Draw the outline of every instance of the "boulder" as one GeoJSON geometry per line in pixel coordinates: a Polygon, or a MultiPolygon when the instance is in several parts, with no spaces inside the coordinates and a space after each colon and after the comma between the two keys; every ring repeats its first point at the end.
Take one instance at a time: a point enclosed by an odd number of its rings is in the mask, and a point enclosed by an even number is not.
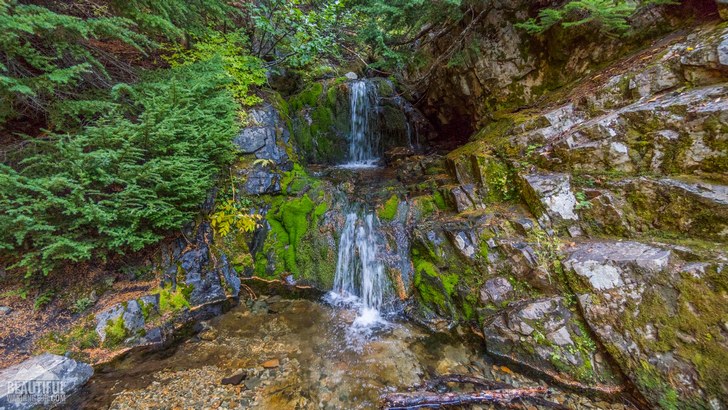
{"type": "Polygon", "coordinates": [[[517,303],[513,303],[485,321],[483,325],[483,332],[488,353],[506,360],[512,361],[538,372],[587,385],[597,385],[617,386],[621,383],[618,374],[614,372],[597,351],[597,346],[576,314],[567,307],[565,299],[561,297],[550,297],[517,303]]]}
{"type": "Polygon", "coordinates": [[[643,230],[658,229],[664,231],[674,232],[705,240],[724,241],[728,240],[728,186],[699,181],[694,179],[686,180],[668,178],[654,179],[644,177],[626,181],[618,187],[621,191],[634,212],[634,220],[642,225],[643,230]]]}
{"type": "Polygon", "coordinates": [[[637,242],[596,242],[576,246],[564,263],[571,286],[577,293],[579,304],[586,321],[599,340],[613,356],[616,362],[642,393],[657,408],[719,408],[726,405],[728,394],[728,342],[725,325],[728,314],[728,298],[723,264],[706,262],[682,263],[673,256],[672,251],[637,242]]]}
{"type": "Polygon", "coordinates": [[[247,178],[244,187],[244,191],[248,194],[252,195],[271,194],[276,194],[281,192],[281,187],[280,183],[281,177],[280,173],[267,166],[260,165],[256,165],[247,172],[247,178]]]}
{"type": "Polygon", "coordinates": [[[481,209],[483,205],[477,192],[477,188],[472,184],[467,185],[452,187],[450,191],[451,202],[455,204],[458,212],[463,212],[474,209],[481,209]]]}
{"type": "Polygon", "coordinates": [[[452,244],[459,252],[463,256],[470,259],[474,258],[478,251],[478,246],[477,242],[474,238],[474,232],[470,231],[448,231],[448,236],[452,244]]]}
{"type": "Polygon", "coordinates": [[[63,403],[68,395],[86,383],[94,372],[91,366],[66,357],[45,353],[26,360],[21,363],[0,371],[0,408],[7,410],[35,409],[40,406],[47,407],[54,407],[63,403]]]}

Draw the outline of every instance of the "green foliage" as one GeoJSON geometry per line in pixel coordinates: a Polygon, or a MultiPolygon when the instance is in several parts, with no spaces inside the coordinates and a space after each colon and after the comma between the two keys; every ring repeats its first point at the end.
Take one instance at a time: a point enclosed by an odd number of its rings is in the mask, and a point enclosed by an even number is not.
{"type": "Polygon", "coordinates": [[[302,245],[301,240],[307,232],[311,223],[309,215],[313,213],[313,219],[316,219],[317,214],[325,212],[325,208],[314,207],[314,203],[307,194],[302,197],[288,200],[282,203],[278,209],[269,211],[267,215],[267,219],[271,227],[271,230],[276,239],[276,243],[279,248],[276,253],[282,256],[286,270],[291,273],[299,274],[300,270],[297,261],[297,252],[302,245]]]}
{"type": "Polygon", "coordinates": [[[252,42],[256,55],[267,60],[275,59],[274,63],[282,63],[297,68],[308,66],[325,57],[340,58],[340,46],[348,35],[346,29],[352,24],[354,15],[345,1],[335,0],[314,1],[310,0],[264,0],[245,3],[246,13],[252,22],[252,42]]]}
{"type": "Polygon", "coordinates": [[[100,340],[91,320],[86,320],[85,323],[75,326],[63,333],[52,331],[41,337],[36,344],[36,352],[48,352],[61,355],[78,350],[94,348],[98,347],[100,340]]]}
{"type": "Polygon", "coordinates": [[[231,78],[228,88],[236,99],[244,106],[251,106],[262,102],[261,98],[251,93],[251,87],[260,86],[266,82],[266,72],[261,59],[246,54],[245,51],[248,47],[248,41],[244,34],[238,31],[229,33],[212,32],[198,41],[189,49],[177,45],[171,48],[172,54],[166,59],[174,66],[190,64],[202,61],[209,61],[217,58],[221,59],[224,70],[231,78]]]}
{"type": "Polygon", "coordinates": [[[215,211],[210,217],[212,226],[217,234],[223,237],[227,236],[234,229],[239,232],[253,232],[257,227],[261,216],[256,214],[251,214],[248,209],[251,204],[249,200],[236,200],[232,198],[219,203],[216,207],[215,211]]]}
{"type": "Polygon", "coordinates": [[[51,98],[58,94],[74,88],[84,75],[94,70],[103,77],[109,77],[103,66],[89,46],[89,40],[103,39],[120,41],[140,50],[150,46],[150,41],[132,30],[133,21],[118,17],[101,17],[83,18],[57,13],[41,6],[20,4],[15,0],[0,2],[0,46],[3,56],[0,66],[0,124],[17,115],[19,110],[27,109],[45,111],[51,98]]]}
{"type": "Polygon", "coordinates": [[[95,122],[76,118],[69,123],[86,123],[83,127],[50,134],[42,140],[32,140],[14,168],[0,163],[0,208],[5,210],[0,216],[0,252],[6,260],[20,252],[20,260],[13,266],[25,268],[27,277],[37,272],[47,273],[61,262],[88,260],[93,257],[138,250],[163,238],[170,230],[177,229],[193,218],[220,170],[229,163],[233,155],[231,140],[236,131],[235,102],[225,87],[228,82],[220,60],[216,60],[154,73],[136,86],[121,84],[114,87],[111,100],[101,101],[105,105],[112,104],[113,108],[95,122]]]}
{"type": "Polygon", "coordinates": [[[427,34],[435,33],[444,26],[460,20],[464,16],[461,7],[463,0],[447,0],[435,2],[419,0],[352,0],[347,3],[358,15],[357,40],[369,49],[369,53],[379,60],[371,66],[383,68],[402,68],[407,64],[413,62],[413,44],[419,40],[426,38],[427,34]]]}
{"type": "Polygon", "coordinates": [[[532,18],[516,25],[519,28],[523,29],[532,34],[541,33],[558,24],[566,28],[592,23],[601,31],[605,33],[615,33],[622,34],[627,32],[630,28],[628,19],[642,7],[656,5],[678,4],[678,2],[670,0],[642,0],[637,2],[624,0],[573,0],[568,2],[562,7],[557,9],[549,8],[541,10],[536,18],[532,18]]]}
{"type": "Polygon", "coordinates": [[[446,202],[445,199],[440,191],[436,191],[433,195],[433,200],[438,209],[442,210],[446,210],[448,207],[446,202]]]}
{"type": "Polygon", "coordinates": [[[89,308],[94,305],[95,301],[88,297],[84,296],[75,300],[71,309],[75,313],[80,313],[85,311],[89,308]]]}
{"type": "Polygon", "coordinates": [[[583,191],[580,191],[575,194],[576,201],[577,199],[576,207],[575,207],[577,210],[582,209],[590,209],[592,206],[591,202],[588,199],[583,191]]]}
{"type": "Polygon", "coordinates": [[[234,18],[240,15],[239,10],[230,3],[223,0],[190,1],[186,0],[110,0],[107,12],[127,18],[135,22],[141,32],[150,35],[163,37],[169,40],[182,39],[186,36],[198,38],[214,31],[214,27],[223,27],[232,23],[234,18]]]}
{"type": "Polygon", "coordinates": [[[176,312],[191,306],[188,299],[192,289],[181,284],[178,284],[177,288],[173,290],[171,287],[166,287],[159,290],[159,309],[160,313],[176,312]]]}
{"type": "Polygon", "coordinates": [[[37,295],[34,301],[33,308],[36,311],[40,310],[52,302],[55,296],[55,291],[51,289],[44,291],[37,295]]]}

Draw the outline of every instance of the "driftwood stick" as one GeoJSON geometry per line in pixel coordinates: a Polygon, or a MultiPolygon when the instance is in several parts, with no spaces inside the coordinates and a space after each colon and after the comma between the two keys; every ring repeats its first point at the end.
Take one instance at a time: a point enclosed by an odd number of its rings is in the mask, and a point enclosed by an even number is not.
{"type": "Polygon", "coordinates": [[[545,387],[541,387],[517,389],[486,390],[470,393],[436,393],[424,391],[408,393],[392,393],[384,396],[385,406],[389,410],[406,409],[416,409],[426,407],[434,407],[473,404],[497,403],[502,404],[509,403],[516,399],[522,398],[537,397],[546,394],[549,390],[545,387]]]}
{"type": "Polygon", "coordinates": [[[489,390],[506,389],[513,389],[515,386],[501,382],[488,380],[473,376],[458,374],[445,374],[431,379],[423,386],[425,390],[432,391],[436,389],[437,387],[447,383],[471,384],[477,387],[489,390]]]}

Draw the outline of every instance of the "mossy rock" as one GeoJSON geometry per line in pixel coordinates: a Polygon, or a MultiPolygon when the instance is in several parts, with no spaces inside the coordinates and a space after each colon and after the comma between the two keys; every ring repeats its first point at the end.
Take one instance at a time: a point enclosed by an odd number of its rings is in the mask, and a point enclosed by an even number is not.
{"type": "Polygon", "coordinates": [[[347,135],[349,131],[349,114],[348,91],[345,85],[328,81],[314,83],[297,95],[290,98],[288,102],[291,125],[291,131],[299,154],[304,163],[329,164],[341,163],[345,159],[348,147],[347,135]]]}
{"type": "Polygon", "coordinates": [[[308,175],[303,168],[298,165],[283,178],[284,192],[292,196],[273,196],[266,199],[270,208],[264,218],[271,229],[267,233],[260,248],[255,250],[253,271],[256,276],[267,278],[279,278],[290,275],[297,281],[315,286],[321,289],[330,289],[333,285],[336,261],[336,243],[333,235],[334,229],[323,227],[324,217],[331,207],[333,199],[331,187],[319,180],[308,175]]]}
{"type": "Polygon", "coordinates": [[[728,282],[722,264],[703,262],[685,263],[676,259],[670,251],[638,243],[614,242],[602,242],[579,247],[564,263],[570,273],[567,277],[578,294],[578,299],[586,321],[615,361],[641,392],[656,407],[670,409],[690,409],[707,408],[710,400],[724,401],[728,393],[728,342],[724,328],[728,320],[728,282]]]}

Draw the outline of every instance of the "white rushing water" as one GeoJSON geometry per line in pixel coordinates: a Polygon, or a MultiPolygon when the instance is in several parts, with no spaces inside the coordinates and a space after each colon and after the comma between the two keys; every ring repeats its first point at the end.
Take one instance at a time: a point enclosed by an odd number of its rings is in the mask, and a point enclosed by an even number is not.
{"type": "Polygon", "coordinates": [[[371,118],[372,102],[376,102],[376,88],[368,82],[364,80],[352,82],[350,88],[350,107],[351,115],[350,122],[351,128],[349,138],[349,150],[348,161],[341,167],[350,168],[364,168],[375,167],[379,164],[378,149],[379,139],[374,128],[370,122],[371,118]]]}
{"type": "Polygon", "coordinates": [[[352,307],[357,310],[357,316],[352,325],[352,331],[365,331],[377,325],[386,324],[382,314],[388,282],[383,265],[378,254],[378,249],[381,245],[381,240],[375,228],[375,219],[373,214],[368,214],[361,218],[355,213],[349,213],[340,239],[337,265],[333,290],[326,296],[331,304],[352,307]]]}

